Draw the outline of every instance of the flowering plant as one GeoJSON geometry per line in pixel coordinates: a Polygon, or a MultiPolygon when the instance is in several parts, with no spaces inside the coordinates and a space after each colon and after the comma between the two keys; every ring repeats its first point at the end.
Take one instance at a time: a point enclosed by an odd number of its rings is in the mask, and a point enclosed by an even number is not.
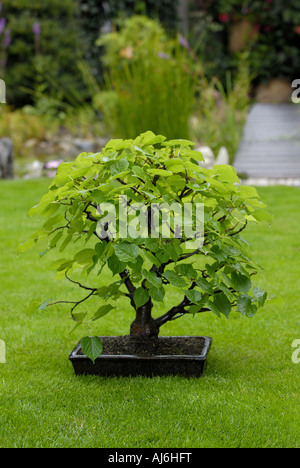
{"type": "MultiPolygon", "coordinates": [[[[9,28],[7,26],[7,22],[6,18],[0,16],[0,69],[3,75],[4,74],[5,66],[6,68],[7,56],[6,51],[9,46],[11,42],[11,32],[9,28]]],[[[0,1],[0,15],[2,11],[2,4],[0,1]]]]}
{"type": "MultiPolygon", "coordinates": [[[[256,0],[252,1],[248,0],[218,0],[210,3],[209,11],[219,23],[223,25],[225,31],[229,32],[232,25],[244,20],[250,23],[255,31],[255,45],[251,51],[250,60],[253,71],[256,72],[259,78],[269,78],[275,76],[295,76],[299,74],[300,23],[300,5],[298,0],[290,0],[287,4],[283,5],[281,0],[256,0]]],[[[246,47],[250,48],[248,42],[246,47]]]]}
{"type": "Polygon", "coordinates": [[[105,73],[106,81],[104,89],[94,97],[94,105],[100,108],[103,113],[105,122],[110,133],[119,137],[132,138],[150,128],[154,132],[163,134],[168,138],[172,136],[189,138],[189,120],[193,110],[195,90],[198,77],[198,72],[194,59],[193,53],[185,37],[170,38],[159,22],[143,16],[133,16],[124,22],[120,30],[100,37],[97,43],[105,48],[102,62],[106,68],[105,73]]]}

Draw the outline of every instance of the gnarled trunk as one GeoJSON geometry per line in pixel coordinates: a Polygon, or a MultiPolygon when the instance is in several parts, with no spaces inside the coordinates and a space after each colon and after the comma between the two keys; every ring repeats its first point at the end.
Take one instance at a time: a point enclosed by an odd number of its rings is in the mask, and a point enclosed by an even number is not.
{"type": "Polygon", "coordinates": [[[131,336],[140,337],[154,337],[158,336],[159,332],[159,327],[156,322],[152,317],[151,313],[153,306],[152,302],[150,299],[145,305],[137,309],[136,314],[136,318],[131,325],[130,334],[131,336]]]}

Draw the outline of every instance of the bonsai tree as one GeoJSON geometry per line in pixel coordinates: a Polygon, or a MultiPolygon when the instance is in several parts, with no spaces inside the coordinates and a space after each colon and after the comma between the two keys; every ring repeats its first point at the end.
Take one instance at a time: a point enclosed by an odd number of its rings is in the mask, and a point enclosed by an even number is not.
{"type": "MultiPolygon", "coordinates": [[[[100,154],[80,154],[75,161],[61,164],[48,192],[28,214],[46,218],[43,227],[20,247],[21,252],[46,238],[47,246],[42,255],[53,249],[63,252],[70,243],[74,253],[57,261],[54,267],[70,282],[85,291],[83,299],[71,301],[71,316],[77,326],[90,321],[94,322],[115,309],[114,302],[122,296],[134,310],[136,315],[130,329],[130,335],[143,339],[157,337],[162,326],[187,314],[195,315],[206,312],[228,317],[232,309],[251,318],[266,301],[267,293],[252,284],[252,280],[259,267],[253,260],[250,245],[240,236],[248,223],[270,221],[270,217],[259,198],[255,188],[241,185],[234,169],[230,166],[216,166],[211,170],[201,166],[202,156],[200,152],[192,150],[193,143],[186,140],[166,141],[165,137],[146,132],[133,140],[111,140],[100,154]],[[170,285],[181,293],[182,300],[161,316],[155,317],[154,306],[164,301],[170,285]],[[93,296],[100,302],[91,315],[81,311],[80,306],[93,296]],[[111,274],[111,284],[103,284],[104,271],[107,267],[111,274]],[[187,215],[180,226],[181,210],[187,215]],[[83,273],[79,280],[74,277],[79,269],[83,273]],[[154,224],[161,217],[160,230],[154,224]],[[93,284],[87,284],[89,278],[93,284]]],[[[103,351],[99,337],[86,337],[81,342],[83,351],[93,360],[103,351]]],[[[33,300],[30,309],[44,308],[69,301],[56,302],[33,300]]]]}

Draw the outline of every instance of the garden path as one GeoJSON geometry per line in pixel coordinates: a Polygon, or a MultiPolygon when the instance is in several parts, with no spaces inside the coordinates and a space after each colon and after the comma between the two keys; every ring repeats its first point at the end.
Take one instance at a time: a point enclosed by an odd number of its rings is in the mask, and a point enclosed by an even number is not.
{"type": "Polygon", "coordinates": [[[234,166],[239,174],[244,174],[251,178],[300,178],[300,106],[293,104],[267,104],[255,103],[251,109],[248,116],[244,130],[243,137],[235,159],[234,166]]]}

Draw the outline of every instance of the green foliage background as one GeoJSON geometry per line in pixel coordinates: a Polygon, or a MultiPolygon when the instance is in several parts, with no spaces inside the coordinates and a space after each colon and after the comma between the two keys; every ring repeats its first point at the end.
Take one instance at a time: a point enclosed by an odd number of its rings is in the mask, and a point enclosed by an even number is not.
{"type": "Polygon", "coordinates": [[[215,51],[214,61],[220,66],[219,72],[235,65],[235,56],[230,54],[228,50],[228,39],[232,26],[244,20],[248,20],[259,34],[252,44],[247,40],[246,48],[250,51],[249,62],[252,72],[256,73],[257,81],[262,81],[277,77],[298,78],[300,71],[299,51],[300,45],[300,5],[298,0],[290,0],[286,2],[279,0],[215,0],[209,2],[207,11],[212,22],[207,23],[207,35],[211,40],[207,50],[203,50],[204,55],[209,57],[209,53],[215,51]]]}
{"type": "Polygon", "coordinates": [[[58,0],[3,0],[1,17],[5,18],[11,33],[12,41],[7,50],[7,63],[5,69],[2,73],[8,85],[8,102],[18,107],[29,103],[33,100],[24,90],[24,88],[32,89],[41,82],[52,83],[48,93],[56,94],[57,90],[72,90],[73,94],[77,90],[83,91],[83,79],[77,65],[79,60],[85,58],[91,66],[94,72],[101,76],[101,66],[100,61],[101,49],[95,43],[105,22],[110,20],[114,28],[118,26],[122,20],[136,12],[145,13],[153,17],[158,17],[169,30],[177,26],[176,1],[164,0],[158,3],[151,0],[137,2],[129,0],[104,2],[95,0],[66,0],[62,2],[58,0]],[[33,26],[37,21],[41,27],[40,54],[36,54],[33,26]],[[104,3],[109,4],[109,8],[104,7],[104,3]]]}
{"type": "Polygon", "coordinates": [[[77,19],[78,9],[78,0],[37,0],[33,1],[27,0],[3,0],[1,16],[7,19],[7,24],[11,31],[12,42],[7,50],[7,65],[3,76],[8,84],[7,88],[8,102],[17,106],[21,106],[28,103],[30,97],[23,88],[32,88],[40,79],[40,73],[44,74],[49,81],[55,82],[54,90],[59,88],[64,89],[71,86],[79,89],[81,77],[76,63],[82,56],[84,45],[80,39],[77,19]],[[33,25],[38,22],[41,28],[40,49],[41,53],[37,56],[35,48],[35,39],[33,31],[33,25]]]}

